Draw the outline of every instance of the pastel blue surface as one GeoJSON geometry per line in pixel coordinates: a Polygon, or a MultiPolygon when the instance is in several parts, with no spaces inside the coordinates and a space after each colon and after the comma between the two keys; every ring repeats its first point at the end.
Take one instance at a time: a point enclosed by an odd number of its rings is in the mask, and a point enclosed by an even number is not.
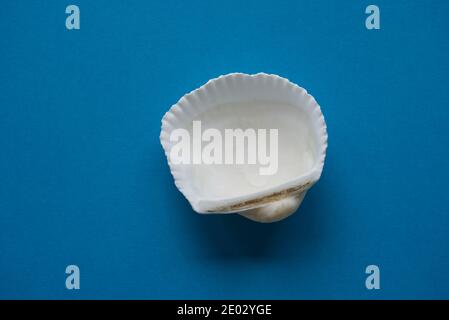
{"type": "Polygon", "coordinates": [[[67,31],[64,1],[5,1],[0,8],[0,298],[45,298],[68,299],[93,298],[243,298],[330,299],[449,298],[449,128],[449,36],[449,1],[374,1],[381,9],[381,31],[368,31],[365,27],[367,1],[74,1],[81,9],[81,31],[67,31]],[[257,224],[238,216],[203,216],[196,214],[175,187],[159,142],[160,121],[164,113],[183,95],[219,75],[237,71],[248,73],[266,72],[282,75],[310,91],[321,105],[328,126],[329,147],[322,179],[308,194],[298,213],[277,224],[257,224]],[[381,289],[369,291],[365,288],[365,266],[376,263],[381,269],[381,289]],[[81,268],[81,290],[65,289],[65,266],[75,264],[81,268]]]}

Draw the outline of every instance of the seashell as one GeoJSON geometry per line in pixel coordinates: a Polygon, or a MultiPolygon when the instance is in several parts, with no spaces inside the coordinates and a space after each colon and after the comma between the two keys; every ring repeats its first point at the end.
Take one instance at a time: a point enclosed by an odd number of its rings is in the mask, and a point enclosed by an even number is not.
{"type": "MultiPolygon", "coordinates": [[[[206,84],[182,97],[163,117],[160,139],[167,158],[176,186],[187,199],[197,213],[237,213],[252,220],[260,222],[272,222],[282,220],[296,211],[304,198],[308,189],[319,180],[323,169],[327,145],[327,129],[320,107],[314,98],[304,89],[284,78],[274,75],[262,73],[251,75],[240,73],[233,73],[210,80],[206,84]],[[210,140],[198,140],[198,124],[200,124],[203,138],[205,132],[223,132],[227,129],[252,129],[258,133],[274,133],[269,138],[257,135],[258,141],[264,141],[272,155],[277,151],[277,168],[270,174],[262,174],[263,164],[267,168],[267,158],[262,162],[229,163],[224,160],[220,163],[217,159],[234,159],[238,143],[221,149],[230,154],[229,158],[216,150],[209,154],[215,156],[216,162],[198,162],[198,152],[183,154],[184,160],[192,160],[187,163],[173,160],[176,145],[181,140],[173,138],[174,129],[179,129],[190,135],[190,143],[199,150],[210,140]],[[274,135],[277,131],[277,144],[267,144],[274,135]]],[[[254,140],[248,138],[245,145],[249,149],[254,140]]],[[[262,142],[257,148],[257,153],[264,146],[262,142]]],[[[247,160],[251,157],[249,152],[244,154],[247,160]]],[[[208,154],[202,149],[200,155],[208,154]]],[[[222,146],[227,142],[220,141],[222,146]]]]}

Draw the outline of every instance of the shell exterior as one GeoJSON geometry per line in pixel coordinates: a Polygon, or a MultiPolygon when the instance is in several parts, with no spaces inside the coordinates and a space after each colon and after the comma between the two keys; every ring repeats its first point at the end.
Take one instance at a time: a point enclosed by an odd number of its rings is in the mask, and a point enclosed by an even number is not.
{"type": "Polygon", "coordinates": [[[280,220],[297,210],[306,192],[320,177],[323,169],[327,146],[327,129],[320,107],[314,98],[304,89],[284,78],[274,75],[262,73],[251,75],[240,73],[233,73],[209,80],[206,84],[182,97],[163,117],[160,137],[176,186],[188,200],[197,213],[239,213],[250,219],[262,222],[270,222],[280,220]],[[265,177],[263,182],[253,174],[254,169],[247,166],[241,168],[231,167],[226,169],[219,167],[208,168],[201,166],[173,164],[170,160],[170,151],[174,143],[169,139],[173,129],[182,128],[189,130],[189,125],[198,118],[207,127],[255,127],[264,128],[279,127],[280,148],[279,174],[272,177],[265,177]]]}

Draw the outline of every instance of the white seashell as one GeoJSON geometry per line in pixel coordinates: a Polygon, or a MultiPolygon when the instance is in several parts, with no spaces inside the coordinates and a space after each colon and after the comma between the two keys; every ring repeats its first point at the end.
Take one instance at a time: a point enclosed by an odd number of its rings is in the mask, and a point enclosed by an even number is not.
{"type": "Polygon", "coordinates": [[[272,222],[281,220],[295,212],[301,203],[308,189],[320,178],[324,163],[327,145],[327,133],[325,121],[319,106],[313,97],[304,89],[279,76],[262,73],[251,75],[239,73],[232,73],[209,81],[204,85],[182,97],[163,117],[160,139],[177,187],[188,200],[195,211],[199,213],[238,213],[250,219],[261,222],[272,222]],[[215,128],[219,130],[240,128],[269,129],[278,129],[278,171],[272,175],[261,175],[257,164],[175,164],[170,159],[170,152],[176,141],[171,141],[170,136],[174,129],[183,128],[192,134],[194,120],[201,121],[202,128],[215,128]]]}

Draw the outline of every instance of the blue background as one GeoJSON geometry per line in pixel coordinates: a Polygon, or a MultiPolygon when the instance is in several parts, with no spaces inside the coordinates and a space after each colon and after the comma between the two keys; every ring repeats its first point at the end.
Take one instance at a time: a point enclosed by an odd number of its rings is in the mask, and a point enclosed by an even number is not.
{"type": "Polygon", "coordinates": [[[0,6],[0,298],[336,298],[449,298],[449,258],[448,149],[449,1],[374,1],[381,9],[381,31],[370,31],[365,28],[365,9],[372,1],[73,1],[7,1],[0,6]],[[273,225],[257,224],[238,216],[203,216],[196,214],[175,187],[159,142],[161,117],[183,94],[222,74],[238,71],[248,73],[267,72],[281,75],[308,89],[320,103],[328,125],[329,146],[323,177],[309,193],[299,211],[289,219],[273,225]],[[65,6],[74,3],[81,8],[81,31],[68,31],[65,27],[65,6]],[[65,266],[75,264],[81,268],[81,290],[65,290],[65,266]],[[369,291],[365,288],[365,266],[375,264],[381,268],[381,289],[369,291]]]}

